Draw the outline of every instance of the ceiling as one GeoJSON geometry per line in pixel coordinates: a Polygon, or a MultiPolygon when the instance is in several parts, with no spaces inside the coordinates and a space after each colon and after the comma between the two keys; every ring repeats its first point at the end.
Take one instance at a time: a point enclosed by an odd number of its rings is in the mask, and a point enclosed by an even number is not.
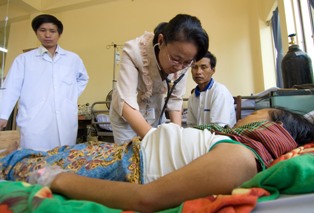
{"type": "Polygon", "coordinates": [[[113,1],[118,1],[116,0],[0,0],[0,28],[3,23],[5,16],[1,14],[9,14],[9,22],[12,22],[27,18],[28,19],[31,14],[36,13],[54,13],[59,12],[86,7],[98,4],[101,4],[113,1]]]}

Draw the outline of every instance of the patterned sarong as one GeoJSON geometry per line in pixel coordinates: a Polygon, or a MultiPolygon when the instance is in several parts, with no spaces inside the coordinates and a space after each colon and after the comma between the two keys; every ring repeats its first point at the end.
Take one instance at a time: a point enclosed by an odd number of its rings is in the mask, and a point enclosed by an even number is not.
{"type": "Polygon", "coordinates": [[[238,128],[223,127],[214,124],[210,125],[202,125],[195,128],[202,129],[207,129],[218,134],[226,135],[239,142],[253,149],[263,160],[266,167],[269,167],[273,160],[297,147],[298,145],[286,129],[281,125],[277,123],[273,122],[264,121],[256,122],[250,124],[244,125],[238,128]]]}
{"type": "Polygon", "coordinates": [[[3,158],[0,158],[0,179],[19,181],[24,181],[28,182],[30,172],[43,168],[46,165],[56,165],[71,172],[84,176],[102,179],[122,181],[137,183],[142,183],[142,166],[140,148],[140,141],[136,138],[129,143],[122,145],[117,145],[113,143],[99,142],[90,142],[78,144],[71,146],[66,146],[58,147],[47,152],[41,151],[37,151],[26,149],[17,150],[3,158]]]}

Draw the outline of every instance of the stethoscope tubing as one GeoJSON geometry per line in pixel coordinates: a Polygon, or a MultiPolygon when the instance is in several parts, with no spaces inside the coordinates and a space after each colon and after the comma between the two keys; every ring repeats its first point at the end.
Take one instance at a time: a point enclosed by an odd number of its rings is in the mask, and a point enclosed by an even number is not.
{"type": "Polygon", "coordinates": [[[184,73],[180,75],[180,77],[174,81],[172,87],[170,87],[171,79],[170,81],[167,77],[165,80],[166,80],[167,88],[167,95],[161,112],[159,117],[158,124],[159,125],[161,124],[162,118],[166,108],[168,102],[173,91],[175,87],[180,81],[184,76],[187,71],[187,68],[184,73]]]}
{"type": "MultiPolygon", "coordinates": [[[[168,102],[173,91],[175,87],[180,81],[184,76],[186,73],[188,69],[189,68],[185,68],[184,71],[185,72],[181,74],[179,78],[174,81],[170,89],[170,87],[169,83],[171,83],[171,79],[170,81],[166,76],[167,89],[167,94],[164,105],[163,106],[162,110],[159,117],[158,124],[159,125],[161,124],[162,118],[166,108],[168,102]]],[[[154,55],[154,58],[159,71],[161,72],[161,69],[157,60],[156,55],[154,55]]],[[[159,46],[159,43],[157,43],[153,45],[154,50],[156,46],[159,46]]]]}

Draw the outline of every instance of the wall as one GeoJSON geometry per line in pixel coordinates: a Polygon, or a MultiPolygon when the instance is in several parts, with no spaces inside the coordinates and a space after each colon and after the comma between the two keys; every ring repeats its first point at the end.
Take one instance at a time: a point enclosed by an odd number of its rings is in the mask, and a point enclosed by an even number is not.
{"type": "Polygon", "coordinates": [[[250,28],[252,32],[252,37],[256,39],[252,42],[252,46],[254,69],[257,71],[262,70],[262,72],[254,72],[255,91],[260,91],[276,86],[275,64],[275,60],[271,28],[269,21],[277,5],[277,0],[264,0],[262,1],[255,1],[255,3],[252,2],[251,6],[251,10],[250,17],[251,23],[250,28]]]}
{"type": "MultiPolygon", "coordinates": [[[[156,25],[163,21],[167,21],[179,13],[186,13],[197,16],[201,21],[210,38],[210,50],[219,58],[214,79],[226,85],[233,95],[246,95],[259,92],[272,85],[265,84],[265,78],[264,69],[272,70],[274,66],[272,62],[264,58],[270,58],[272,53],[269,27],[266,24],[265,14],[271,4],[266,0],[193,0],[161,0],[157,1],[139,0],[115,0],[83,8],[64,11],[57,11],[52,14],[57,16],[63,22],[65,29],[59,43],[63,48],[73,51],[79,54],[83,60],[90,76],[90,81],[85,91],[79,99],[80,103],[93,102],[103,100],[112,87],[113,69],[113,48],[107,48],[111,43],[121,44],[140,35],[145,31],[152,31],[156,25]],[[265,32],[261,34],[261,27],[265,32]],[[265,67],[265,61],[269,65],[265,67]],[[268,2],[265,6],[264,1],[268,2]]],[[[7,71],[14,58],[25,49],[39,46],[38,42],[30,26],[30,21],[36,14],[32,14],[28,20],[11,23],[5,72],[7,71]]],[[[189,73],[189,79],[186,96],[195,85],[189,73]]]]}

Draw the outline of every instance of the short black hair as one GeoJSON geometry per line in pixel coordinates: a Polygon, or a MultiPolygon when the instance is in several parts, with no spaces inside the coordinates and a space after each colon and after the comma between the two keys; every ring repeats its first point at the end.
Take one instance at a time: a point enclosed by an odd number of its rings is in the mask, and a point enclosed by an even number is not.
{"type": "Polygon", "coordinates": [[[216,55],[214,55],[209,51],[208,50],[204,57],[210,59],[210,64],[212,69],[216,67],[217,62],[217,58],[214,56],[216,55]]]}
{"type": "Polygon", "coordinates": [[[39,27],[44,23],[51,23],[57,26],[58,33],[61,34],[62,34],[63,30],[63,25],[61,21],[59,20],[54,16],[47,14],[43,14],[36,16],[32,21],[32,28],[34,31],[36,33],[39,27]]]}
{"type": "Polygon", "coordinates": [[[168,22],[170,23],[164,22],[160,23],[154,30],[155,35],[153,40],[153,44],[156,44],[158,41],[158,35],[163,34],[165,43],[170,43],[176,41],[185,41],[192,42],[196,45],[197,49],[197,53],[195,57],[196,61],[200,60],[205,55],[208,50],[209,42],[208,36],[206,32],[202,27],[200,20],[197,17],[185,14],[178,14],[168,22]]]}
{"type": "Polygon", "coordinates": [[[287,130],[298,144],[299,145],[303,145],[308,143],[314,141],[314,125],[301,114],[294,112],[283,107],[277,107],[269,111],[269,115],[272,121],[274,122],[278,122],[282,123],[283,127],[287,130]]]}

